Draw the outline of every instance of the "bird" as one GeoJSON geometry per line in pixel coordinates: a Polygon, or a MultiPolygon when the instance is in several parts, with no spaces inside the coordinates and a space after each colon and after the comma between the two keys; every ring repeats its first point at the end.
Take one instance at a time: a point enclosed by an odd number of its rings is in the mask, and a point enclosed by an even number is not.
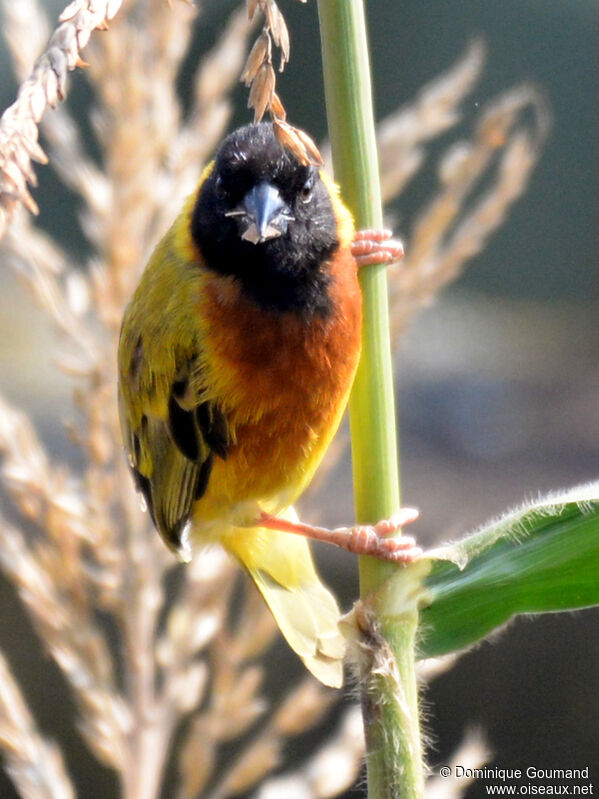
{"type": "Polygon", "coordinates": [[[389,535],[416,515],[410,509],[377,525],[330,530],[301,523],[292,506],[310,482],[340,424],[361,352],[361,294],[357,272],[366,265],[397,260],[403,251],[388,231],[354,231],[354,223],[331,177],[317,165],[303,161],[278,142],[271,122],[245,125],[227,136],[180,213],[153,252],[124,314],[119,341],[118,362],[119,410],[123,440],[137,489],[141,492],[153,522],[166,544],[186,562],[196,547],[218,543],[240,562],[261,591],[284,637],[314,675],[327,685],[341,686],[344,643],[337,626],[339,611],[334,595],[320,582],[307,539],[327,540],[356,553],[405,562],[418,553],[412,538],[389,535]]]}

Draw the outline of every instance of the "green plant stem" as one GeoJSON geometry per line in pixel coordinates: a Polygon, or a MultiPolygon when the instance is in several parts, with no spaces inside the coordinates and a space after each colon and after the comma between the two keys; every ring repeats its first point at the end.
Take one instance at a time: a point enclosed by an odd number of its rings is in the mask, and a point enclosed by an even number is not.
{"type": "Polygon", "coordinates": [[[423,794],[423,775],[418,713],[418,700],[414,651],[417,617],[415,613],[379,622],[380,610],[375,608],[375,614],[362,628],[362,643],[359,661],[362,710],[365,728],[369,799],[416,799],[423,794]]]}
{"type": "MultiPolygon", "coordinates": [[[[372,666],[378,659],[379,652],[364,660],[362,690],[368,751],[368,782],[370,799],[388,799],[400,795],[405,799],[416,799],[422,792],[421,750],[414,663],[415,616],[411,614],[401,618],[376,615],[376,594],[398,567],[363,556],[360,560],[360,596],[375,609],[374,623],[363,635],[373,647],[381,646],[392,653],[394,676],[375,674],[372,666]]],[[[318,0],[327,112],[335,175],[345,202],[353,213],[357,228],[382,227],[382,210],[370,81],[370,70],[362,0],[318,0]]],[[[359,523],[372,523],[396,513],[400,506],[399,477],[386,275],[385,266],[363,268],[360,278],[363,296],[363,323],[362,356],[349,402],[356,516],[359,523]]]]}

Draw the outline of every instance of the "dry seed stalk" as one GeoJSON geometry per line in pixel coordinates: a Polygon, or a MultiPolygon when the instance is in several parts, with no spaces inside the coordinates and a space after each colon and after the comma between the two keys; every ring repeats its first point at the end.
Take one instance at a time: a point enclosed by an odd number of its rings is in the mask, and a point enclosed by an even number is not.
{"type": "Polygon", "coordinates": [[[0,728],[0,746],[5,753],[6,761],[5,766],[12,777],[20,793],[30,799],[75,799],[75,792],[67,773],[61,754],[52,743],[41,737],[25,703],[24,699],[5,659],[0,654],[0,714],[2,721],[0,728]]]}
{"type": "MultiPolygon", "coordinates": [[[[470,258],[484,248],[493,232],[501,225],[515,202],[524,192],[542,152],[550,125],[550,116],[542,95],[534,86],[526,85],[509,91],[490,101],[480,110],[472,140],[452,146],[441,159],[440,183],[431,199],[417,215],[410,234],[403,236],[406,254],[400,265],[388,270],[391,331],[394,351],[399,349],[401,338],[412,318],[467,267],[470,258]],[[491,182],[485,193],[467,206],[474,188],[489,177],[491,182]]],[[[394,202],[415,175],[425,159],[428,142],[457,124],[461,119],[460,105],[477,82],[484,64],[485,46],[476,39],[452,67],[421,90],[414,101],[381,121],[377,134],[384,205],[394,202]]],[[[308,498],[316,494],[349,447],[349,432],[343,426],[334,446],[330,447],[324,461],[308,491],[308,498]]],[[[329,147],[323,147],[326,161],[330,163],[329,147]]]]}
{"type": "Polygon", "coordinates": [[[541,95],[534,87],[525,85],[506,92],[485,106],[479,115],[473,141],[456,143],[444,156],[439,169],[440,185],[436,195],[417,217],[401,269],[392,270],[390,280],[390,300],[393,338],[399,339],[407,324],[419,308],[429,303],[445,285],[457,278],[470,259],[484,248],[490,236],[501,224],[517,198],[522,195],[539,157],[550,126],[549,112],[541,95]],[[493,184],[464,212],[470,197],[486,175],[493,175],[493,184]]]}
{"type": "MultiPolygon", "coordinates": [[[[23,214],[8,241],[14,267],[31,296],[58,327],[75,353],[60,361],[79,381],[76,403],[84,423],[71,428],[87,462],[82,474],[56,465],[25,418],[6,404],[0,404],[0,446],[5,484],[15,512],[30,520],[30,537],[0,518],[1,568],[20,593],[42,641],[73,688],[83,737],[96,758],[116,771],[125,799],[157,797],[175,726],[189,713],[203,735],[184,738],[189,767],[181,771],[181,795],[192,798],[218,765],[218,749],[234,729],[241,735],[267,708],[255,663],[274,637],[275,625],[262,600],[251,590],[241,607],[241,623],[230,629],[228,608],[237,570],[221,553],[208,553],[174,577],[178,569],[141,514],[122,455],[115,410],[114,341],[127,291],[159,230],[164,207],[195,184],[204,162],[223,133],[230,109],[229,91],[242,66],[250,24],[234,13],[223,37],[198,71],[190,116],[184,121],[173,84],[186,49],[190,16],[182,4],[172,9],[159,2],[139,9],[132,1],[105,36],[94,39],[87,76],[100,103],[91,116],[103,154],[103,168],[90,169],[86,146],[75,121],[64,106],[49,124],[49,153],[63,178],[81,198],[86,232],[96,251],[90,271],[80,270],[70,254],[57,247],[23,214]],[[96,621],[98,611],[109,616],[121,648],[117,654],[96,621]],[[208,662],[213,663],[219,679],[208,681],[208,662]],[[229,686],[236,686],[238,701],[231,708],[229,686]],[[151,83],[147,79],[148,59],[156,66],[151,83]],[[146,168],[135,168],[142,149],[146,168]],[[168,575],[170,590],[166,595],[164,582],[168,575]]],[[[11,771],[15,785],[22,785],[28,768],[39,785],[43,783],[44,758],[36,757],[11,771]]],[[[270,745],[281,752],[287,732],[281,728],[270,745]]],[[[230,779],[233,785],[249,778],[243,764],[230,779]]],[[[28,19],[43,12],[32,2],[28,19]]],[[[0,738],[0,747],[9,750],[10,740],[0,738]]],[[[60,797],[58,777],[55,792],[46,799],[60,797]]],[[[21,19],[21,38],[28,38],[21,19]]]]}
{"type": "Polygon", "coordinates": [[[283,71],[285,64],[289,61],[290,47],[289,32],[283,16],[274,0],[246,0],[248,16],[252,21],[258,9],[262,11],[265,21],[263,29],[253,45],[241,75],[241,81],[250,88],[247,107],[254,109],[254,122],[259,122],[267,111],[270,113],[276,138],[284,149],[289,150],[301,164],[322,166],[323,160],[315,143],[306,133],[287,122],[285,109],[276,91],[276,78],[272,60],[273,41],[280,51],[279,71],[283,71]]]}
{"type": "MultiPolygon", "coordinates": [[[[300,688],[269,715],[256,663],[274,635],[273,621],[254,589],[243,599],[241,621],[231,627],[228,621],[235,567],[218,552],[205,554],[175,578],[175,567],[139,510],[120,451],[114,406],[113,341],[128,280],[132,281],[156,235],[175,214],[167,207],[190,189],[224,129],[230,108],[229,91],[242,62],[249,25],[234,14],[223,39],[199,69],[191,115],[184,120],[171,85],[187,41],[186,23],[170,18],[161,2],[137,8],[132,1],[106,35],[96,38],[89,79],[98,86],[101,109],[93,115],[103,151],[104,170],[93,168],[77,125],[64,106],[48,122],[49,154],[62,176],[83,200],[86,231],[95,247],[93,269],[86,274],[25,215],[8,241],[16,268],[34,300],[57,325],[78,355],[60,361],[80,382],[78,405],[85,421],[76,434],[88,463],[82,475],[56,465],[22,415],[5,405],[0,405],[0,441],[8,496],[33,528],[32,537],[0,518],[2,570],[20,592],[43,642],[71,684],[85,740],[96,757],[116,770],[126,799],[158,796],[162,765],[170,754],[172,731],[186,714],[191,716],[180,759],[179,799],[195,799],[218,774],[221,797],[254,782],[260,771],[251,768],[260,751],[273,763],[288,739],[316,720],[320,707],[319,689],[300,688]],[[246,735],[253,724],[259,725],[227,776],[217,757],[232,728],[246,735]],[[97,624],[97,611],[109,615],[122,642],[124,682],[119,681],[111,644],[97,624]],[[117,146],[128,129],[130,147],[143,146],[152,170],[131,174],[127,150],[117,146]],[[138,108],[133,118],[126,115],[117,97],[124,87],[133,87],[138,108]],[[137,36],[119,22],[131,10],[136,27],[143,21],[147,35],[137,36]],[[144,66],[150,52],[160,73],[150,88],[144,66]],[[147,136],[139,118],[163,125],[162,135],[147,136]],[[110,242],[127,242],[130,255],[111,249],[110,242]],[[122,212],[132,192],[137,215],[122,212]],[[237,686],[239,701],[226,703],[231,686],[237,686]],[[100,91],[108,79],[117,95],[100,91]],[[166,598],[166,577],[176,596],[166,598]],[[216,679],[206,678],[211,663],[216,679]]],[[[507,155],[480,208],[445,255],[453,264],[473,246],[477,229],[485,237],[519,194],[538,154],[539,139],[505,120],[523,102],[520,94],[481,122],[475,144],[507,155]]],[[[470,53],[463,66],[397,115],[383,146],[393,162],[401,148],[412,154],[457,119],[457,104],[472,83],[481,61],[470,53]]],[[[354,732],[340,737],[289,778],[309,797],[331,796],[351,784],[358,770],[364,741],[354,732]]],[[[11,762],[12,779],[25,796],[28,777],[44,785],[44,758],[35,754],[39,733],[29,717],[18,755],[34,755],[11,762]]],[[[430,275],[422,260],[409,271],[413,292],[404,301],[416,310],[421,300],[416,284],[431,292],[430,275]]],[[[275,91],[269,101],[280,136],[290,135],[290,146],[300,147],[301,135],[285,122],[285,111],[275,91]]],[[[444,187],[468,178],[467,162],[454,157],[444,169],[444,187]]],[[[48,799],[70,797],[69,779],[56,771],[48,799]]],[[[0,727],[10,730],[10,706],[0,703],[0,727]]],[[[10,757],[15,739],[0,736],[0,748],[10,757]]],[[[71,14],[88,7],[86,1],[71,8],[71,14]]],[[[459,204],[464,193],[455,189],[459,204]]]]}
{"type": "Polygon", "coordinates": [[[28,79],[21,85],[15,102],[5,111],[0,119],[0,238],[3,233],[16,205],[21,202],[33,213],[38,213],[38,207],[27,189],[27,182],[35,187],[36,181],[31,162],[47,163],[47,157],[38,143],[38,125],[47,106],[54,106],[66,96],[66,74],[84,63],[80,57],[80,51],[84,48],[95,29],[104,29],[119,10],[122,0],[76,0],[64,10],[59,19],[62,24],[55,30],[44,53],[38,58],[28,79]]]}

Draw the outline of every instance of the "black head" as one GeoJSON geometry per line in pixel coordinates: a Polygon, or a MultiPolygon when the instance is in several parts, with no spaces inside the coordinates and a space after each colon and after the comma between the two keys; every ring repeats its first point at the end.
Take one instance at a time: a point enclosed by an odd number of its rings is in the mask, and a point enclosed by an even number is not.
{"type": "Polygon", "coordinates": [[[239,128],[225,139],[216,157],[213,169],[201,188],[192,214],[191,233],[209,268],[238,279],[249,296],[263,308],[325,314],[331,309],[327,289],[330,278],[325,262],[338,246],[336,222],[330,196],[315,167],[302,165],[277,142],[270,122],[239,128]]]}

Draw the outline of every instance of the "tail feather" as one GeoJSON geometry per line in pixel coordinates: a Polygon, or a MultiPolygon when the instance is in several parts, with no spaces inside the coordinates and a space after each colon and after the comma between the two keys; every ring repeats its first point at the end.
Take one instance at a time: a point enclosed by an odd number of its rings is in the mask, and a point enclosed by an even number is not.
{"type": "Polygon", "coordinates": [[[241,563],[251,576],[267,603],[282,634],[310,671],[324,684],[339,688],[343,682],[343,658],[346,646],[338,626],[340,612],[334,596],[322,583],[314,565],[308,541],[292,534],[258,528],[235,528],[223,537],[223,544],[241,563]]]}

